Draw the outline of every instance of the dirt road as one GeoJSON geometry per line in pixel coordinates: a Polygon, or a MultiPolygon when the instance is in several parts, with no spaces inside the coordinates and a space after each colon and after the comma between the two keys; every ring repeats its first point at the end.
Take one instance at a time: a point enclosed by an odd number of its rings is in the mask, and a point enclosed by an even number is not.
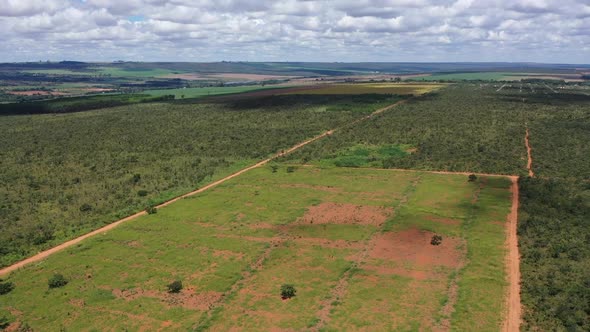
{"type": "MultiPolygon", "coordinates": [[[[0,269],[0,276],[4,276],[29,264],[40,261],[55,253],[79,243],[88,238],[108,231],[118,226],[123,223],[147,214],[144,210],[132,215],[114,222],[108,225],[76,238],[63,243],[57,246],[39,253],[35,255],[4,268],[0,269]]],[[[171,204],[179,200],[205,191],[240,175],[255,168],[262,166],[275,159],[288,154],[304,146],[324,137],[331,135],[336,129],[332,129],[312,138],[297,144],[290,148],[278,153],[267,159],[261,161],[255,164],[209,184],[197,190],[185,194],[160,204],[155,208],[162,208],[171,204]]],[[[373,116],[388,110],[406,101],[402,100],[383,108],[377,110],[369,115],[354,121],[345,126],[353,125],[361,121],[369,119],[373,116]]]]}
{"type": "Polygon", "coordinates": [[[529,177],[534,177],[534,173],[532,169],[532,161],[533,163],[532,156],[532,150],[529,141],[530,134],[529,136],[529,130],[527,126],[526,130],[525,137],[525,144],[527,151],[528,160],[527,162],[527,166],[529,177]]]}
{"type": "Polygon", "coordinates": [[[520,268],[519,270],[520,260],[517,233],[518,208],[519,204],[519,198],[518,177],[511,177],[512,183],[511,189],[512,193],[512,205],[510,214],[508,216],[508,264],[509,290],[507,304],[507,312],[506,319],[503,325],[503,331],[506,332],[518,331],[521,323],[520,281],[520,268]]]}

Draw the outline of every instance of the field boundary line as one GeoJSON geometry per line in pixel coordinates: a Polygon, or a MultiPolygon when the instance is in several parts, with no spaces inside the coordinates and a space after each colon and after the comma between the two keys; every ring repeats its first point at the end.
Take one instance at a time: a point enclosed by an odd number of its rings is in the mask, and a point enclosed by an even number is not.
{"type": "Polygon", "coordinates": [[[520,284],[520,257],[518,243],[517,227],[519,202],[519,193],[518,178],[513,177],[511,186],[512,200],[511,213],[507,216],[508,226],[507,232],[508,252],[507,254],[509,287],[507,296],[506,317],[502,327],[502,332],[518,332],[521,324],[521,311],[520,284]]]}
{"type": "Polygon", "coordinates": [[[534,173],[532,169],[532,149],[530,143],[530,134],[528,126],[526,126],[525,136],[524,141],[525,139],[525,145],[527,152],[527,165],[528,175],[531,177],[535,177],[534,173]]]}
{"type": "MultiPolygon", "coordinates": [[[[295,151],[302,147],[332,134],[337,130],[341,129],[347,126],[352,126],[362,121],[370,119],[374,116],[391,109],[407,101],[409,99],[404,99],[376,110],[368,115],[336,128],[325,131],[322,133],[299,143],[286,150],[276,153],[270,157],[213,182],[208,184],[203,187],[176,197],[160,204],[155,207],[157,209],[165,207],[180,200],[206,191],[251,170],[264,165],[275,159],[282,157],[295,151]]],[[[29,264],[41,261],[53,254],[77,244],[86,239],[113,229],[126,222],[147,214],[145,210],[118,220],[100,228],[65,242],[49,249],[45,250],[25,259],[0,269],[0,276],[4,276],[29,264]]]]}

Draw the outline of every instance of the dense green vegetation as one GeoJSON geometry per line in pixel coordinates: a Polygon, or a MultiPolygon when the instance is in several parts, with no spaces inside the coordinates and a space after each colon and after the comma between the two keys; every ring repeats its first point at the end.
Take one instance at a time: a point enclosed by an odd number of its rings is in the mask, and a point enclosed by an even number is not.
{"type": "Polygon", "coordinates": [[[111,95],[106,95],[78,97],[62,98],[50,100],[21,103],[12,103],[0,104],[0,116],[5,115],[39,114],[54,113],[66,113],[84,111],[117,106],[141,103],[163,101],[175,98],[171,95],[165,95],[153,96],[142,94],[115,94],[111,95]]]}
{"type": "Polygon", "coordinates": [[[521,253],[522,293],[522,301],[524,308],[524,330],[539,331],[590,331],[590,219],[590,183],[568,180],[528,178],[521,178],[520,183],[519,240],[521,253]]]}
{"type": "Polygon", "coordinates": [[[159,97],[169,95],[174,95],[176,99],[190,98],[194,98],[206,96],[230,94],[240,93],[268,89],[273,89],[273,87],[267,87],[259,85],[245,85],[243,86],[217,87],[186,88],[172,89],[147,90],[143,92],[152,96],[159,97]]]}
{"type": "Polygon", "coordinates": [[[0,116],[0,211],[0,265],[4,266],[31,254],[150,206],[191,190],[205,182],[291,146],[324,130],[347,123],[398,99],[390,96],[370,97],[341,96],[337,98],[282,96],[239,101],[235,99],[206,104],[180,103],[149,103],[85,112],[53,115],[0,116]]]}
{"type": "Polygon", "coordinates": [[[346,128],[325,139],[309,145],[288,159],[306,162],[321,161],[325,159],[338,159],[350,153],[352,147],[359,144],[386,148],[391,145],[414,148],[405,150],[409,153],[395,153],[390,156],[380,157],[369,165],[390,168],[400,168],[516,174],[522,174],[525,166],[525,151],[523,141],[525,131],[521,103],[490,97],[491,91],[478,90],[472,85],[455,85],[424,96],[415,98],[370,120],[346,128]]]}

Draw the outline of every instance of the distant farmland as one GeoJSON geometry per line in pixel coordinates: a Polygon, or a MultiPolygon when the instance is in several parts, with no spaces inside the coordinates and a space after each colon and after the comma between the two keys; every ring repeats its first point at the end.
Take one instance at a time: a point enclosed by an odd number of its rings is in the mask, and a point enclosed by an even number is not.
{"type": "Polygon", "coordinates": [[[304,88],[291,91],[285,91],[285,94],[313,94],[324,95],[369,94],[393,94],[404,95],[413,94],[415,95],[427,93],[440,88],[445,85],[439,84],[401,83],[359,83],[357,84],[334,84],[318,86],[310,86],[308,90],[304,88]]]}
{"type": "Polygon", "coordinates": [[[195,98],[207,96],[218,95],[242,93],[247,92],[261,90],[275,89],[278,87],[255,85],[245,85],[247,86],[224,87],[213,87],[191,88],[167,89],[147,90],[142,93],[154,96],[174,95],[176,99],[189,98],[195,98]]]}

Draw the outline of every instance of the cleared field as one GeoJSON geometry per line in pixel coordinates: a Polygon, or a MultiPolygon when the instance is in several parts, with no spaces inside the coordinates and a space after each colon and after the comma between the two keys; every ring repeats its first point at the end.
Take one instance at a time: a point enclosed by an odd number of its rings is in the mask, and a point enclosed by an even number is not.
{"type": "Polygon", "coordinates": [[[327,95],[352,94],[356,95],[361,94],[376,94],[421,95],[436,90],[445,86],[441,84],[421,84],[417,83],[413,84],[403,83],[361,83],[359,84],[338,84],[319,86],[312,86],[307,89],[299,89],[295,91],[286,91],[285,94],[312,94],[327,95]]]}
{"type": "Polygon", "coordinates": [[[204,193],[180,201],[57,254],[42,262],[13,273],[8,278],[17,288],[2,297],[0,316],[7,316],[13,325],[26,324],[36,330],[110,330],[209,329],[215,331],[289,329],[360,330],[368,328],[382,330],[414,330],[447,329],[497,331],[501,325],[506,286],[504,263],[505,220],[510,208],[509,179],[480,177],[476,182],[468,182],[466,176],[369,169],[297,167],[286,165],[269,165],[244,174],[204,193]],[[56,272],[63,273],[70,282],[62,288],[48,289],[47,280],[56,272]],[[285,283],[294,283],[298,294],[290,300],[282,300],[278,288],[285,283]],[[178,294],[167,294],[165,286],[175,279],[183,281],[184,289],[178,294]],[[443,236],[439,247],[429,244],[434,233],[443,236]]]}

